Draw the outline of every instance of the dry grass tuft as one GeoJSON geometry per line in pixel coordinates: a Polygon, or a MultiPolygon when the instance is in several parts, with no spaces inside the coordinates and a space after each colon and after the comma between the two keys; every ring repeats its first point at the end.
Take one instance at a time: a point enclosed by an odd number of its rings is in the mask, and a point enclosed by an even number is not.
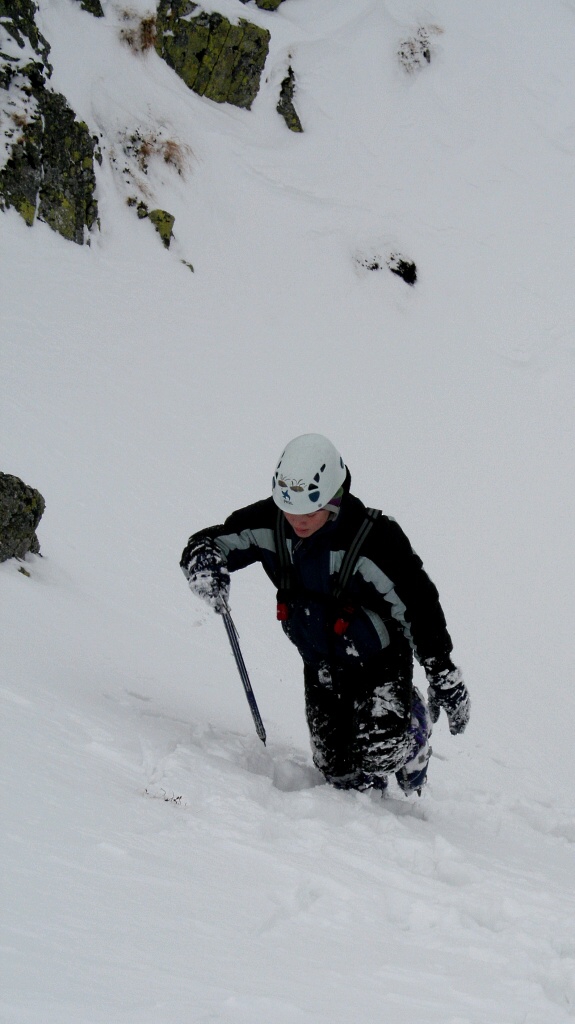
{"type": "Polygon", "coordinates": [[[121,30],[120,35],[121,39],[135,52],[139,54],[145,53],[154,48],[156,43],[157,33],[156,17],[154,13],[140,19],[133,11],[127,10],[123,12],[122,18],[126,24],[121,30]]]}

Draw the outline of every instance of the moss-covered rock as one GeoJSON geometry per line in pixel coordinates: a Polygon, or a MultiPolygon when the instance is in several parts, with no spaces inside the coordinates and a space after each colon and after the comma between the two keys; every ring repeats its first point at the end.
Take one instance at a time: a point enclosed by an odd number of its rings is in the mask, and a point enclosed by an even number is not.
{"type": "Polygon", "coordinates": [[[270,11],[277,10],[283,0],[256,0],[256,4],[258,8],[270,11]]]}
{"type": "Polygon", "coordinates": [[[77,0],[80,4],[82,9],[96,17],[102,17],[105,15],[101,5],[100,0],[77,0]]]}
{"type": "Polygon", "coordinates": [[[203,12],[193,15],[198,6],[189,0],[160,0],[157,15],[156,50],[192,90],[219,103],[227,102],[249,110],[258,91],[262,72],[268,52],[270,35],[268,31],[244,20],[235,25],[220,14],[203,12]]]}
{"type": "Polygon", "coordinates": [[[24,558],[27,553],[39,553],[40,547],[36,533],[37,528],[45,508],[45,501],[39,491],[27,485],[18,477],[0,472],[0,563],[12,557],[24,558]]]}
{"type": "Polygon", "coordinates": [[[267,56],[269,47],[270,33],[264,29],[245,21],[241,21],[239,27],[243,30],[243,34],[236,48],[232,44],[227,48],[226,53],[230,69],[230,85],[226,101],[237,106],[249,109],[259,90],[260,80],[267,56]]]}
{"type": "Polygon", "coordinates": [[[292,68],[290,65],[287,75],[282,82],[280,93],[280,97],[276,109],[283,117],[287,126],[291,131],[298,132],[303,132],[303,128],[301,122],[293,104],[293,100],[295,89],[295,76],[292,68]]]}
{"type": "Polygon", "coordinates": [[[22,50],[25,45],[25,39],[29,42],[35,53],[40,56],[50,74],[52,69],[48,64],[49,45],[43,35],[39,32],[35,23],[35,16],[37,7],[33,0],[0,0],[0,23],[16,42],[22,50]]]}
{"type": "Polygon", "coordinates": [[[95,141],[85,124],[77,120],[64,96],[43,87],[32,91],[37,102],[37,113],[29,122],[23,125],[6,164],[0,173],[0,206],[16,208],[30,226],[37,217],[66,238],[80,244],[84,242],[85,227],[91,229],[97,217],[97,204],[94,196],[96,183],[94,168],[95,141]]]}
{"type": "MultiPolygon", "coordinates": [[[[255,0],[257,7],[264,10],[273,11],[278,9],[283,0],[255,0]]],[[[249,0],[240,0],[244,4],[249,2],[249,0]]]]}
{"type": "Polygon", "coordinates": [[[51,90],[47,85],[52,69],[48,62],[49,45],[37,30],[34,20],[36,5],[30,0],[0,0],[0,21],[20,49],[24,49],[27,40],[39,59],[19,58],[18,53],[0,54],[0,106],[8,123],[13,125],[5,134],[13,139],[8,158],[0,172],[0,209],[15,207],[29,226],[38,218],[67,238],[82,245],[86,228],[91,229],[97,218],[94,164],[97,144],[85,124],[77,119],[64,96],[51,90]]]}
{"type": "Polygon", "coordinates": [[[42,125],[40,117],[36,116],[26,126],[26,130],[20,136],[12,148],[10,159],[0,173],[0,209],[3,205],[15,208],[30,227],[33,223],[36,215],[37,203],[42,177],[42,125]]]}
{"type": "Polygon", "coordinates": [[[165,247],[169,248],[172,235],[172,231],[175,219],[173,215],[161,209],[149,210],[149,218],[158,232],[165,247]]]}
{"type": "Polygon", "coordinates": [[[38,217],[66,238],[80,244],[84,242],[84,228],[92,228],[97,216],[97,206],[94,196],[96,183],[93,163],[95,147],[95,141],[84,122],[78,121],[63,95],[46,90],[38,97],[43,119],[42,157],[43,175],[39,193],[38,217]]]}

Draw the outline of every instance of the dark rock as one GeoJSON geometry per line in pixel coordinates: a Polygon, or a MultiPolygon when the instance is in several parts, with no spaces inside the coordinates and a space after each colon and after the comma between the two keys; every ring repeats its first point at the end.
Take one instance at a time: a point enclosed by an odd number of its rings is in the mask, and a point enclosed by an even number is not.
{"type": "Polygon", "coordinates": [[[97,205],[94,195],[96,183],[93,163],[96,144],[86,125],[78,120],[63,96],[43,87],[30,88],[37,102],[36,115],[23,125],[6,164],[0,174],[0,206],[15,207],[29,225],[33,223],[36,216],[66,238],[80,244],[84,243],[84,229],[93,227],[97,217],[97,205]]]}
{"type": "Polygon", "coordinates": [[[218,13],[201,12],[190,18],[198,6],[189,0],[160,0],[156,23],[156,51],[194,92],[220,103],[226,102],[249,110],[259,89],[260,79],[269,48],[270,32],[244,20],[235,25],[218,13]]]}
{"type": "Polygon", "coordinates": [[[44,125],[42,144],[43,177],[39,193],[38,217],[65,237],[79,244],[84,243],[84,227],[91,229],[97,217],[97,206],[94,196],[96,182],[93,164],[95,142],[84,122],[78,121],[63,95],[45,89],[38,97],[44,125]]]}
{"type": "Polygon", "coordinates": [[[413,286],[417,279],[417,268],[413,261],[405,259],[398,254],[391,254],[387,261],[387,265],[391,271],[399,276],[408,284],[413,286]]]}
{"type": "Polygon", "coordinates": [[[12,147],[11,155],[0,175],[0,209],[4,206],[15,208],[30,227],[33,223],[36,215],[37,201],[43,175],[42,166],[42,125],[40,117],[35,117],[26,125],[26,129],[12,147]]]}
{"type": "Polygon", "coordinates": [[[101,5],[100,0],[77,0],[80,4],[82,9],[96,17],[102,17],[105,15],[101,5]]]}
{"type": "Polygon", "coordinates": [[[409,285],[414,285],[417,279],[417,269],[414,262],[405,258],[398,253],[391,253],[384,261],[381,256],[381,251],[371,247],[366,250],[358,250],[353,257],[358,266],[366,270],[373,271],[378,271],[383,270],[386,266],[395,274],[399,276],[409,285]]]}
{"type": "Polygon", "coordinates": [[[50,47],[43,35],[39,32],[35,23],[35,16],[37,7],[33,0],[0,0],[0,21],[5,29],[17,43],[21,50],[25,45],[24,39],[28,39],[35,52],[42,60],[51,74],[52,69],[48,63],[48,58],[50,47]]]}
{"type": "Polygon", "coordinates": [[[52,70],[48,62],[49,46],[34,24],[36,5],[30,0],[0,0],[0,15],[4,27],[20,48],[24,47],[24,37],[28,39],[40,59],[26,62],[15,55],[0,54],[0,85],[6,93],[6,104],[2,103],[7,120],[13,124],[12,135],[14,139],[7,162],[0,172],[0,209],[16,208],[28,225],[32,225],[36,217],[67,238],[80,244],[84,242],[85,228],[91,229],[97,218],[97,204],[94,196],[96,184],[93,161],[97,156],[95,139],[90,135],[87,125],[78,120],[64,97],[47,86],[52,70]]]}
{"type": "Polygon", "coordinates": [[[45,508],[45,501],[39,491],[25,484],[18,477],[0,472],[0,563],[12,557],[24,558],[27,553],[40,553],[40,546],[35,532],[45,508]]]}
{"type": "MultiPolygon", "coordinates": [[[[278,9],[283,0],[255,0],[257,7],[264,10],[273,11],[278,9]]],[[[249,0],[241,0],[241,2],[245,4],[251,1],[249,0]]]]}
{"type": "Polygon", "coordinates": [[[295,132],[303,132],[303,128],[300,120],[293,103],[293,99],[295,91],[295,76],[292,67],[288,66],[288,75],[282,81],[279,100],[276,109],[283,117],[289,129],[295,132]]]}
{"type": "Polygon", "coordinates": [[[371,252],[367,253],[358,251],[354,256],[354,259],[358,266],[369,271],[378,271],[383,269],[383,264],[379,255],[371,252]]]}

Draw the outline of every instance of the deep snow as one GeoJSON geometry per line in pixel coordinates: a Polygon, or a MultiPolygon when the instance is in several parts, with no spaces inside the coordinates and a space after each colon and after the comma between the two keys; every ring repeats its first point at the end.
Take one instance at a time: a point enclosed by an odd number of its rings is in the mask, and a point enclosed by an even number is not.
{"type": "Polygon", "coordinates": [[[273,36],[262,89],[250,113],[193,96],[155,53],[137,57],[119,41],[121,6],[109,3],[98,21],[70,0],[40,0],[40,26],[52,46],[53,83],[101,138],[104,160],[97,176],[102,229],[81,249],[38,224],[29,230],[14,211],[1,215],[0,467],[39,488],[48,503],[39,531],[43,557],[1,565],[3,906],[0,1018],[8,1024],[208,1024],[381,1024],[563,1024],[575,1016],[573,577],[574,301],[573,297],[575,4],[553,0],[473,5],[447,0],[288,0],[273,14],[226,0],[217,9],[268,26],[273,36]],[[257,739],[221,622],[188,594],[177,560],[189,533],[268,493],[277,456],[288,439],[309,429],[328,434],[345,455],[359,496],[398,518],[437,584],[474,703],[469,730],[453,739],[442,721],[435,730],[429,785],[422,800],[339,793],[321,785],[308,752],[299,661],[276,624],[273,590],[255,567],[233,578],[232,609],[268,736],[267,749],[257,739]],[[122,151],[122,137],[136,130],[180,143],[184,173],[152,160],[147,176],[122,151]],[[138,221],[125,198],[141,192],[176,215],[172,248],[164,251],[150,223],[138,221]],[[296,71],[303,136],[290,134],[274,107],[288,61],[296,71]],[[397,48],[421,25],[432,26],[432,62],[410,76],[397,61],[397,48]],[[412,289],[386,270],[369,272],[358,264],[394,252],[416,260],[419,281],[412,289]]]}

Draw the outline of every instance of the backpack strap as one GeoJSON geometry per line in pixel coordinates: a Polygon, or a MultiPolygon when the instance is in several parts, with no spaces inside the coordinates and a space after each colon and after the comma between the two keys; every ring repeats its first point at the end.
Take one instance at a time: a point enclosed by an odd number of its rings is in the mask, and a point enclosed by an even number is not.
{"type": "Polygon", "coordinates": [[[286,520],[282,510],[278,508],[277,513],[274,533],[275,545],[279,563],[279,586],[277,594],[277,620],[285,621],[289,618],[288,598],[289,592],[292,588],[293,572],[287,543],[285,526],[286,520]]]}
{"type": "Polygon", "coordinates": [[[333,595],[336,600],[341,600],[359,559],[361,549],[375,522],[381,514],[380,510],[372,508],[367,508],[365,518],[345,554],[333,590],[333,595]]]}
{"type": "MultiPolygon", "coordinates": [[[[277,596],[277,619],[285,622],[289,616],[288,604],[290,591],[293,590],[293,571],[287,543],[285,527],[286,520],[282,511],[278,509],[274,531],[276,551],[279,563],[279,586],[277,596]]],[[[382,514],[380,510],[367,507],[365,517],[344,556],[332,593],[333,602],[342,603],[345,590],[355,570],[363,546],[375,522],[382,514]]],[[[341,616],[336,621],[335,630],[343,635],[355,610],[350,604],[345,604],[344,610],[345,618],[341,616]]]]}
{"type": "Polygon", "coordinates": [[[382,513],[379,509],[367,508],[365,518],[343,558],[339,573],[333,589],[333,595],[338,611],[333,627],[334,632],[339,636],[343,636],[349,627],[351,621],[357,610],[353,603],[345,598],[345,591],[358,563],[362,547],[366,540],[375,522],[382,513]]]}

